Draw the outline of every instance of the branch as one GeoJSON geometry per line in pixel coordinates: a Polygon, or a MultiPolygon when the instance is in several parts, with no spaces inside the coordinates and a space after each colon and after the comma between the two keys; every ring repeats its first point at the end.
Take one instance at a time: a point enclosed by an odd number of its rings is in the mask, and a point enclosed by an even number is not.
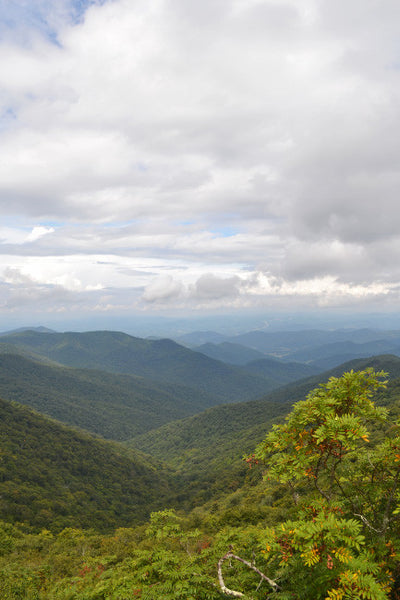
{"type": "Polygon", "coordinates": [[[229,551],[218,562],[218,578],[221,589],[224,594],[239,598],[246,596],[243,593],[229,589],[225,585],[222,573],[222,565],[225,560],[232,558],[242,563],[249,568],[256,572],[261,578],[261,580],[264,580],[275,590],[279,589],[279,586],[274,581],[270,579],[263,573],[251,563],[245,560],[229,551]]]}
{"type": "Polygon", "coordinates": [[[400,474],[400,470],[398,467],[393,484],[386,506],[382,524],[382,531],[384,535],[389,525],[391,506],[393,502],[396,490],[398,486],[400,474]]]}
{"type": "Polygon", "coordinates": [[[356,513],[352,513],[357,517],[361,517],[360,518],[365,525],[371,530],[379,534],[380,534],[384,533],[383,529],[381,530],[379,530],[375,528],[372,526],[364,515],[356,513]]]}
{"type": "Polygon", "coordinates": [[[319,486],[318,481],[319,473],[323,457],[323,454],[321,454],[317,462],[317,464],[315,468],[315,472],[314,485],[317,490],[320,494],[322,496],[326,499],[328,503],[330,502],[331,498],[332,497],[329,495],[319,486]]]}

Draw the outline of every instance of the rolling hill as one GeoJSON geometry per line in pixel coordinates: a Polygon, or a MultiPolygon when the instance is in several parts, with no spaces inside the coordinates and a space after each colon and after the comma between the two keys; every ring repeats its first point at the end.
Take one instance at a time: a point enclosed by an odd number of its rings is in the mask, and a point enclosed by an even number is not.
{"type": "Polygon", "coordinates": [[[187,386],[198,390],[215,398],[215,404],[223,402],[234,402],[254,398],[263,394],[271,388],[264,378],[249,374],[236,367],[217,361],[197,352],[192,351],[168,339],[156,340],[147,340],[133,337],[123,333],[103,331],[80,333],[42,333],[34,331],[26,331],[14,334],[1,336],[0,349],[8,353],[13,346],[15,353],[33,353],[46,359],[71,367],[93,369],[139,376],[152,380],[187,386]]]}
{"type": "Polygon", "coordinates": [[[257,359],[264,358],[264,354],[258,351],[239,344],[234,344],[230,342],[224,342],[217,344],[209,342],[191,349],[195,350],[215,359],[229,364],[240,365],[245,365],[249,362],[257,359]]]}
{"type": "Polygon", "coordinates": [[[323,370],[314,365],[310,365],[299,362],[287,362],[265,357],[260,359],[252,361],[243,366],[246,371],[254,375],[262,376],[275,383],[275,387],[279,387],[286,384],[315,375],[323,370]]]}
{"type": "Polygon", "coordinates": [[[140,377],[121,375],[86,369],[77,369],[44,364],[29,359],[19,355],[0,354],[0,398],[16,401],[69,425],[82,428],[92,433],[114,440],[123,440],[157,427],[172,420],[195,414],[215,404],[215,399],[199,391],[176,384],[149,381],[140,377]]]}

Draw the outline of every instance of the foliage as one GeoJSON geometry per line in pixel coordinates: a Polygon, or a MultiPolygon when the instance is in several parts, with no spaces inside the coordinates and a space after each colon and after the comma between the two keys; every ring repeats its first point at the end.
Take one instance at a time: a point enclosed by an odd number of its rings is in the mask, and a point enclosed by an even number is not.
{"type": "Polygon", "coordinates": [[[228,597],[224,590],[248,600],[339,600],[354,599],[385,600],[398,598],[400,566],[400,432],[391,415],[400,413],[396,381],[387,394],[384,374],[368,369],[331,378],[295,405],[285,422],[276,423],[248,461],[264,465],[265,482],[261,481],[259,469],[239,471],[236,454],[254,441],[253,433],[265,427],[267,411],[278,417],[288,405],[273,402],[263,408],[258,402],[260,424],[254,426],[254,414],[245,414],[245,405],[210,410],[204,420],[194,418],[186,442],[183,434],[175,453],[177,467],[182,448],[193,456],[187,471],[180,465],[180,501],[191,496],[197,507],[186,517],[167,507],[168,482],[141,457],[131,458],[117,450],[117,446],[74,433],[14,404],[0,402],[2,430],[0,472],[3,516],[14,524],[0,522],[0,586],[2,600],[28,599],[38,600],[221,600],[228,597]],[[144,525],[145,510],[155,510],[147,521],[144,525]],[[222,441],[220,453],[217,447],[218,433],[222,441]],[[7,512],[12,505],[19,515],[7,512]],[[376,396],[380,400],[381,408],[372,400],[376,396]],[[109,533],[114,521],[118,529],[109,533]],[[207,473],[207,460],[213,474],[207,473]]]}
{"type": "MultiPolygon", "coordinates": [[[[328,380],[330,375],[341,376],[347,365],[343,365],[333,371],[289,385],[277,390],[258,400],[213,407],[202,413],[173,422],[134,438],[128,443],[130,447],[138,449],[166,462],[178,471],[181,480],[182,498],[188,507],[193,507],[235,490],[242,486],[248,476],[241,460],[242,455],[250,453],[256,444],[262,440],[267,430],[290,411],[294,402],[302,400],[317,385],[328,380]]],[[[363,368],[372,366],[378,370],[389,368],[395,372],[399,369],[400,359],[396,357],[375,357],[371,359],[354,361],[351,365],[359,365],[363,368]]],[[[395,395],[389,401],[392,406],[395,401],[395,395]]],[[[255,479],[253,470],[251,476],[255,479]]]]}
{"type": "Polygon", "coordinates": [[[67,526],[94,527],[100,530],[109,530],[115,527],[144,521],[151,510],[159,507],[167,501],[171,492],[166,476],[157,472],[154,466],[137,454],[126,455],[117,446],[68,429],[39,415],[24,407],[0,399],[0,506],[2,519],[15,523],[24,523],[28,526],[43,527],[59,530],[67,526]]]}
{"type": "Polygon", "coordinates": [[[0,558],[0,585],[3,600],[22,598],[42,600],[130,600],[137,597],[146,600],[214,600],[222,598],[216,582],[216,550],[212,548],[210,539],[198,530],[186,531],[181,520],[172,510],[165,510],[158,513],[153,513],[147,529],[119,529],[113,535],[100,536],[74,529],[68,529],[50,537],[44,533],[33,535],[19,534],[18,551],[10,549],[7,561],[0,558]]]}
{"type": "Polygon", "coordinates": [[[325,384],[311,392],[305,401],[297,403],[284,424],[275,425],[249,461],[262,461],[267,466],[266,477],[282,482],[288,486],[297,506],[297,519],[283,523],[280,527],[267,529],[265,540],[265,555],[268,564],[276,569],[284,594],[290,589],[290,598],[367,598],[379,600],[387,598],[399,568],[399,528],[397,515],[399,494],[400,462],[400,434],[395,427],[383,441],[373,446],[369,444],[370,430],[388,419],[387,410],[376,406],[372,399],[374,392],[385,387],[384,374],[367,369],[361,372],[347,372],[340,378],[333,377],[325,384]]]}

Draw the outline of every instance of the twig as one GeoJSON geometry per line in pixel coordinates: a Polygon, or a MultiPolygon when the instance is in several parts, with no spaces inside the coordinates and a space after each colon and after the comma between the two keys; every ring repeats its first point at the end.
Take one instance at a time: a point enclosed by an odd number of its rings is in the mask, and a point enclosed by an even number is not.
{"type": "Polygon", "coordinates": [[[379,534],[381,534],[385,531],[382,529],[383,530],[379,530],[375,528],[372,526],[364,515],[356,513],[352,513],[355,515],[353,516],[359,517],[366,526],[373,531],[374,531],[379,534]]]}
{"type": "Polygon", "coordinates": [[[242,593],[237,591],[231,590],[225,585],[222,573],[222,566],[224,561],[229,559],[233,559],[237,560],[242,563],[246,566],[254,571],[260,576],[261,580],[264,580],[275,590],[279,589],[279,587],[276,582],[275,582],[269,578],[263,573],[253,564],[245,560],[229,551],[218,561],[218,578],[219,582],[222,592],[228,595],[239,598],[246,596],[242,593]]]}

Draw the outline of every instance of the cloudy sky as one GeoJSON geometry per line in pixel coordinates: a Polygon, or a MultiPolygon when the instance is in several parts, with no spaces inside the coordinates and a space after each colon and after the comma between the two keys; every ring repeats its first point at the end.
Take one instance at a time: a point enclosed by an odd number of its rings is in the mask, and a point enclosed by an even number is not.
{"type": "Polygon", "coordinates": [[[0,0],[0,321],[42,314],[68,316],[90,313],[105,317],[118,314],[184,314],[189,311],[212,311],[345,308],[349,310],[395,310],[400,307],[400,118],[400,3],[396,0],[158,0],[0,0]]]}

